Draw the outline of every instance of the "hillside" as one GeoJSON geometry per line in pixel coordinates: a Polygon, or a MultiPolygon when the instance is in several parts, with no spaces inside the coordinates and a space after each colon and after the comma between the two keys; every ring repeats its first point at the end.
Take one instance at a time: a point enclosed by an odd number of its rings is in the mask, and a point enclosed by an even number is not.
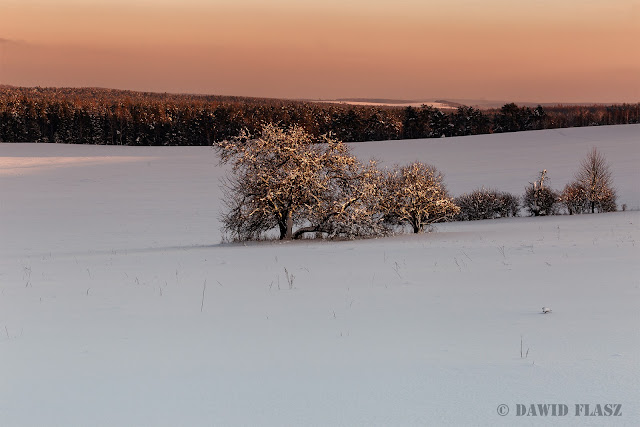
{"type": "MultiPolygon", "coordinates": [[[[538,425],[551,420],[517,415],[518,404],[566,404],[570,412],[556,423],[585,426],[640,424],[637,368],[640,363],[640,337],[638,332],[640,212],[632,211],[590,215],[523,218],[438,224],[434,233],[355,241],[316,241],[222,244],[217,216],[221,208],[218,179],[225,174],[211,147],[128,147],[51,144],[0,144],[0,355],[0,426],[226,425],[367,426],[481,425],[488,426],[538,425]],[[575,416],[575,404],[621,404],[620,418],[575,416]],[[499,405],[508,405],[508,415],[498,415],[499,405]],[[541,314],[543,305],[552,308],[552,314],[541,314]]],[[[541,167],[548,169],[554,188],[562,187],[589,148],[596,146],[610,160],[621,202],[639,208],[638,174],[640,124],[441,139],[354,144],[359,158],[377,157],[386,165],[419,159],[433,164],[446,173],[445,181],[455,195],[485,185],[520,193],[541,167]]]]}

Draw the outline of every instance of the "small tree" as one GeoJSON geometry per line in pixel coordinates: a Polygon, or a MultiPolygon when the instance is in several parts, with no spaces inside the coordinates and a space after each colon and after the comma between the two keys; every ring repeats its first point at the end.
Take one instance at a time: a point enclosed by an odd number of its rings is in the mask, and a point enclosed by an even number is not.
{"type": "Polygon", "coordinates": [[[545,185],[547,171],[546,169],[541,172],[538,180],[533,182],[526,188],[524,197],[523,198],[523,206],[528,209],[532,216],[537,216],[554,215],[558,213],[558,204],[559,196],[557,192],[545,185]]]}
{"type": "Polygon", "coordinates": [[[617,195],[612,183],[612,175],[609,165],[604,156],[594,147],[588,154],[586,158],[582,161],[579,169],[575,176],[576,185],[579,185],[583,189],[585,198],[588,205],[588,209],[593,213],[597,210],[601,212],[615,211],[617,209],[616,204],[617,195]]]}
{"type": "Polygon", "coordinates": [[[561,194],[560,199],[561,204],[565,206],[569,214],[570,215],[577,214],[581,214],[588,211],[588,202],[585,190],[579,182],[575,181],[566,185],[561,194]]]}
{"type": "Polygon", "coordinates": [[[400,225],[409,224],[412,228],[414,233],[420,233],[426,225],[451,218],[458,213],[459,209],[450,198],[444,185],[442,176],[435,167],[416,162],[409,165],[394,169],[386,174],[383,181],[382,196],[380,200],[380,209],[385,215],[387,222],[394,225],[400,225]]]}
{"type": "Polygon", "coordinates": [[[321,233],[331,236],[343,235],[348,237],[382,232],[382,215],[376,215],[370,210],[378,192],[378,175],[373,163],[367,166],[360,164],[343,143],[325,135],[320,144],[315,144],[311,137],[302,128],[295,126],[287,130],[272,124],[268,124],[263,127],[260,137],[253,138],[245,129],[237,137],[217,143],[222,163],[232,163],[232,174],[223,181],[224,201],[227,210],[221,215],[224,230],[241,240],[257,238],[263,233],[274,228],[278,228],[280,239],[300,238],[307,233],[321,233]]]}

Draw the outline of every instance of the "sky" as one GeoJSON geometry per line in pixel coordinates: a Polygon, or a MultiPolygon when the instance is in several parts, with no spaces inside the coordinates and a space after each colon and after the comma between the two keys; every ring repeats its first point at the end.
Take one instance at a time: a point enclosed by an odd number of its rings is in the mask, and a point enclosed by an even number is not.
{"type": "Polygon", "coordinates": [[[0,84],[27,86],[91,86],[149,91],[308,99],[377,98],[412,100],[443,99],[469,99],[532,102],[640,102],[640,0],[269,0],[0,0],[0,84]]]}

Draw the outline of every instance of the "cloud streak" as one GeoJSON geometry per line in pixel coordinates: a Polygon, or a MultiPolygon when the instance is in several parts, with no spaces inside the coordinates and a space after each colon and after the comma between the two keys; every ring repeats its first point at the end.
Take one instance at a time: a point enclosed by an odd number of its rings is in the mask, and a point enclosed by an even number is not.
{"type": "Polygon", "coordinates": [[[27,46],[30,44],[26,42],[27,41],[0,37],[0,44],[4,45],[21,46],[27,46]]]}

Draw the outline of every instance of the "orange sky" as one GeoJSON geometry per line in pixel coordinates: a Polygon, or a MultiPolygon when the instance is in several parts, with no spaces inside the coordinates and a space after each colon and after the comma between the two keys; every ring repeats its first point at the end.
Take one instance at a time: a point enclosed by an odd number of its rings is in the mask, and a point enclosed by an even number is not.
{"type": "Polygon", "coordinates": [[[94,86],[156,91],[299,98],[320,98],[361,97],[406,99],[455,98],[543,102],[640,102],[640,0],[352,0],[297,1],[289,0],[0,0],[0,83],[27,86],[94,86]]]}

